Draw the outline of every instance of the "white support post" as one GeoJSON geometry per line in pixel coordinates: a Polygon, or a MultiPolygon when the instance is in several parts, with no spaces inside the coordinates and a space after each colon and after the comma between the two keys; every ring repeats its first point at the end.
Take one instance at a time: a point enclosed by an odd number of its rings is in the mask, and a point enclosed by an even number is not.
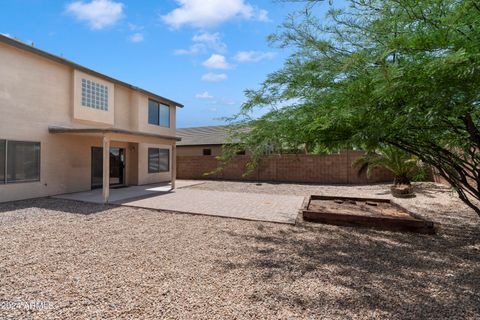
{"type": "Polygon", "coordinates": [[[176,144],[175,142],[172,146],[172,150],[171,161],[172,162],[171,169],[171,184],[172,190],[175,189],[176,181],[176,144]]]}
{"type": "Polygon", "coordinates": [[[106,203],[107,205],[109,201],[110,181],[110,137],[104,134],[103,139],[103,188],[102,193],[105,205],[106,203]]]}

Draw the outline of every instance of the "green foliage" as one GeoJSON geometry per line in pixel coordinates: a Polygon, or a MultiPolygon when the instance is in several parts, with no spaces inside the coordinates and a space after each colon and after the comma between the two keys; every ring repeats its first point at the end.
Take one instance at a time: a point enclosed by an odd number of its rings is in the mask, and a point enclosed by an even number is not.
{"type": "Polygon", "coordinates": [[[425,181],[430,178],[432,177],[432,167],[422,162],[420,167],[419,168],[419,169],[414,175],[412,178],[412,181],[418,182],[425,181]]]}
{"type": "Polygon", "coordinates": [[[422,167],[417,157],[414,156],[398,148],[390,146],[385,146],[376,151],[370,151],[364,156],[358,157],[352,164],[354,167],[359,168],[359,174],[366,172],[367,176],[370,176],[373,170],[380,168],[386,169],[394,175],[394,184],[408,184],[422,171],[422,167]]]}
{"type": "MultiPolygon", "coordinates": [[[[384,145],[392,145],[413,154],[427,164],[432,165],[457,191],[461,199],[480,214],[480,209],[471,199],[480,200],[480,129],[480,6],[477,0],[350,0],[348,8],[340,9],[333,6],[326,17],[316,16],[316,5],[329,5],[325,2],[307,1],[305,10],[291,14],[282,25],[279,32],[269,39],[281,48],[292,47],[293,53],[285,62],[283,68],[269,75],[258,90],[246,90],[247,100],[241,111],[231,122],[237,126],[250,128],[248,133],[233,134],[233,139],[253,152],[253,164],[264,155],[266,145],[304,146],[307,151],[321,152],[356,147],[372,150],[384,145]],[[264,115],[257,119],[251,117],[259,107],[264,109],[264,115]]],[[[229,161],[227,151],[224,160],[229,161]]]]}

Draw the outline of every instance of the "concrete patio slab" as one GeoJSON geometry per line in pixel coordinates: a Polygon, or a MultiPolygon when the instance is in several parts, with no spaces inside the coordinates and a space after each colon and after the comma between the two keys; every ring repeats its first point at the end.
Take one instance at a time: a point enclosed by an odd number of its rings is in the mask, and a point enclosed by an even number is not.
{"type": "Polygon", "coordinates": [[[248,220],[264,221],[291,224],[295,224],[296,218],[304,200],[304,197],[298,196],[263,194],[232,192],[197,190],[193,189],[176,189],[171,192],[142,199],[124,202],[115,202],[118,204],[128,206],[152,209],[173,211],[187,213],[236,218],[248,220]]]}
{"type": "MultiPolygon", "coordinates": [[[[203,181],[177,180],[177,189],[171,190],[170,184],[159,184],[144,186],[135,186],[110,190],[110,203],[119,205],[177,212],[234,218],[249,220],[295,224],[296,218],[304,200],[304,196],[298,196],[218,191],[191,189],[187,187],[203,183],[203,181]]],[[[53,198],[56,198],[103,204],[102,189],[91,190],[91,191],[60,195],[53,198]]]]}
{"type": "MultiPolygon", "coordinates": [[[[129,199],[136,199],[140,197],[146,197],[169,192],[171,189],[170,183],[161,183],[157,184],[153,184],[140,186],[135,186],[120,188],[110,188],[110,202],[113,203],[125,201],[129,199]]],[[[72,200],[95,203],[103,203],[102,189],[95,189],[89,191],[66,194],[59,195],[52,197],[55,198],[72,200]]],[[[178,189],[200,184],[204,183],[203,181],[187,180],[176,180],[176,187],[178,189]]]]}

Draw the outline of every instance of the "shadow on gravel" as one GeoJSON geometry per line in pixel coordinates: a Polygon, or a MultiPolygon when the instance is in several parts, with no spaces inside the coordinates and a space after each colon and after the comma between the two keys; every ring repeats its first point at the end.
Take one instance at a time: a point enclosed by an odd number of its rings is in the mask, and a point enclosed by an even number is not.
{"type": "Polygon", "coordinates": [[[99,213],[112,209],[114,206],[110,205],[106,205],[89,203],[69,200],[46,198],[37,198],[39,199],[23,200],[4,203],[0,203],[0,213],[15,211],[19,211],[31,208],[37,208],[73,214],[87,215],[99,213]]]}
{"type": "Polygon", "coordinates": [[[264,289],[251,296],[252,301],[278,301],[288,307],[311,310],[311,314],[321,313],[330,307],[332,316],[336,311],[349,310],[350,314],[369,316],[376,314],[396,319],[435,319],[456,318],[463,319],[480,317],[480,231],[478,224],[448,229],[449,233],[436,236],[387,232],[364,229],[321,225],[310,228],[294,228],[277,231],[265,226],[258,227],[258,232],[248,234],[238,230],[227,232],[230,236],[239,238],[239,243],[247,243],[251,245],[239,247],[235,256],[217,260],[222,272],[248,272],[254,274],[256,281],[265,283],[264,289]]]}
{"type": "Polygon", "coordinates": [[[414,193],[420,194],[426,197],[430,198],[434,198],[440,193],[450,193],[456,195],[456,193],[450,188],[449,187],[433,183],[422,183],[420,184],[415,184],[414,187],[414,193]]]}

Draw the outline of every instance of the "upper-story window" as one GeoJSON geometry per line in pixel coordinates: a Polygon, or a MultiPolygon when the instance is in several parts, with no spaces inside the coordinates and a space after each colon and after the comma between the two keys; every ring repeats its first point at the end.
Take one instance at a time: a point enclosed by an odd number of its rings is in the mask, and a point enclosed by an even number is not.
{"type": "Polygon", "coordinates": [[[82,106],[88,107],[105,111],[108,111],[108,87],[97,82],[82,78],[81,102],[82,106]]]}
{"type": "Polygon", "coordinates": [[[148,123],[154,125],[156,125],[169,128],[170,126],[170,110],[169,106],[160,103],[153,100],[149,100],[148,117],[148,123]]]}

